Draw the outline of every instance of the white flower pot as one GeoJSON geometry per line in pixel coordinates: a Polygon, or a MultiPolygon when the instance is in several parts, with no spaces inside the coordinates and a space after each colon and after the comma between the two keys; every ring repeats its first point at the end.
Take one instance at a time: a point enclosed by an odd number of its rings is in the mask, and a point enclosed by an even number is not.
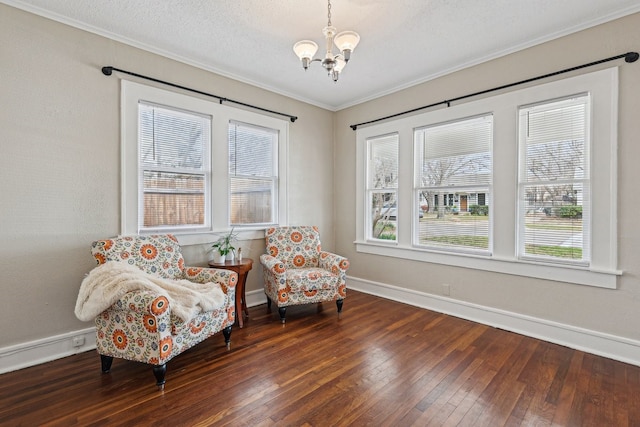
{"type": "Polygon", "coordinates": [[[214,252],[213,255],[213,262],[216,263],[224,263],[225,261],[225,255],[218,252],[214,252]]]}

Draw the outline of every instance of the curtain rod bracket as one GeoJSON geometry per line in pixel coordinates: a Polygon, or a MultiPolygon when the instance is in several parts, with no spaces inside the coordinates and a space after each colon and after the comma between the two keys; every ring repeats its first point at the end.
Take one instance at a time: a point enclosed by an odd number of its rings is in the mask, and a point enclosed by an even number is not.
{"type": "Polygon", "coordinates": [[[491,92],[508,88],[522,84],[569,72],[588,67],[619,59],[624,58],[626,63],[632,63],[637,61],[640,56],[638,52],[627,52],[627,53],[573,67],[547,74],[512,83],[457,97],[450,100],[446,100],[421,107],[416,108],[380,118],[352,125],[350,125],[351,129],[355,131],[358,126],[370,124],[407,114],[444,104],[450,108],[450,103],[464,99],[491,92]]]}
{"type": "Polygon", "coordinates": [[[228,102],[247,107],[253,109],[281,116],[288,117],[292,123],[296,121],[298,117],[292,115],[271,110],[223,97],[169,82],[161,80],[151,77],[116,68],[112,66],[105,66],[100,69],[105,76],[111,76],[114,70],[115,71],[130,75],[135,77],[144,79],[176,88],[215,98],[218,99],[219,103],[228,102]]]}

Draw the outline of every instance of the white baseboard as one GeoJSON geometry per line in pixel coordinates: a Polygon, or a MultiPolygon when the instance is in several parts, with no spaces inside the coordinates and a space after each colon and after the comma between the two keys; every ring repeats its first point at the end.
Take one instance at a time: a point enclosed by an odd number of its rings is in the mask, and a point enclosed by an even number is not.
{"type": "Polygon", "coordinates": [[[87,351],[96,348],[95,331],[95,326],[85,329],[71,332],[24,343],[12,346],[0,348],[0,374],[25,368],[65,357],[87,351]]]}
{"type": "MultiPolygon", "coordinates": [[[[640,342],[625,338],[533,317],[470,303],[441,296],[429,294],[349,276],[347,282],[348,288],[396,301],[484,324],[616,360],[635,365],[640,367],[640,342]]],[[[95,349],[95,327],[84,329],[12,346],[0,348],[0,374],[25,368],[90,350],[95,349]],[[80,345],[74,346],[74,339],[82,341],[80,345]]],[[[247,303],[249,307],[267,303],[263,289],[246,292],[247,303]]]]}
{"type": "Polygon", "coordinates": [[[387,284],[371,281],[349,276],[347,282],[347,288],[446,314],[539,339],[608,358],[635,365],[640,367],[640,341],[564,324],[485,306],[470,303],[446,297],[406,289],[387,284]]]}
{"type": "MultiPolygon", "coordinates": [[[[90,328],[23,343],[7,347],[0,347],[0,374],[17,370],[33,366],[76,354],[95,349],[96,348],[95,337],[95,326],[90,328]],[[74,346],[74,339],[82,341],[82,345],[74,346]]],[[[249,307],[266,303],[266,297],[263,290],[259,290],[246,292],[247,304],[249,307]]]]}
{"type": "Polygon", "coordinates": [[[267,303],[267,299],[263,289],[260,289],[251,291],[244,293],[247,301],[247,307],[251,307],[267,303]]]}

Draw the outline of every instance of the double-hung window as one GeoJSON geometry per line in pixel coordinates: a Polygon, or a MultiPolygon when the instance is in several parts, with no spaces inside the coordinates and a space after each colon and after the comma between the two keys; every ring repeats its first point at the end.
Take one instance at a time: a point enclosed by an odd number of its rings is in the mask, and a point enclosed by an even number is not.
{"type": "Polygon", "coordinates": [[[122,80],[122,234],[138,234],[164,232],[178,234],[181,244],[206,243],[216,238],[215,233],[227,231],[233,226],[238,231],[245,231],[242,238],[257,238],[264,227],[286,223],[286,163],[288,144],[288,121],[222,105],[217,102],[122,80]]]}
{"type": "Polygon", "coordinates": [[[431,247],[442,250],[489,251],[490,247],[489,218],[489,207],[486,203],[491,199],[493,115],[488,114],[477,117],[468,118],[448,123],[441,123],[418,129],[414,132],[416,164],[416,174],[415,203],[421,208],[422,216],[417,231],[417,246],[431,247]]]}
{"type": "Polygon", "coordinates": [[[554,262],[563,262],[588,265],[590,259],[589,244],[590,215],[589,126],[590,101],[588,93],[573,97],[519,108],[519,240],[518,253],[521,258],[554,262]]]}
{"type": "Polygon", "coordinates": [[[138,106],[139,116],[139,183],[140,193],[138,219],[139,231],[159,231],[167,228],[171,229],[206,230],[210,228],[208,209],[210,198],[210,166],[209,155],[211,144],[211,116],[140,102],[138,106]]]}
{"type": "Polygon", "coordinates": [[[272,224],[277,216],[278,185],[277,166],[278,140],[278,130],[265,128],[239,122],[230,122],[229,127],[229,168],[230,190],[230,224],[235,225],[247,225],[272,224]]]}

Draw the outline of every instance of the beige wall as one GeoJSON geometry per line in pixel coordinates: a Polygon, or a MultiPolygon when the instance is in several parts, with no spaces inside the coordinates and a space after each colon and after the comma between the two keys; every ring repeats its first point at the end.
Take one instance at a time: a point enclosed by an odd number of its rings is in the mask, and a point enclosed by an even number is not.
{"type": "MultiPolygon", "coordinates": [[[[290,125],[289,176],[289,219],[292,224],[311,223],[320,226],[324,247],[333,248],[333,113],[174,61],[4,5],[0,4],[0,195],[0,293],[2,301],[0,313],[0,348],[87,328],[93,324],[78,321],[72,313],[82,277],[94,266],[89,250],[92,240],[117,235],[120,230],[120,166],[119,77],[105,77],[100,70],[103,65],[109,65],[298,116],[298,120],[290,125]]],[[[202,247],[186,247],[185,256],[187,263],[201,264],[207,260],[202,247]]],[[[246,256],[256,257],[265,250],[262,241],[242,242],[246,256]]],[[[261,271],[258,262],[249,276],[248,291],[261,289],[261,271]]]]}
{"type": "MultiPolygon", "coordinates": [[[[626,64],[620,59],[619,130],[618,206],[619,268],[625,273],[618,281],[618,290],[610,290],[536,279],[358,253],[353,242],[356,238],[355,197],[356,134],[348,126],[429,104],[628,52],[640,50],[640,13],[621,19],[448,75],[412,88],[343,110],[336,114],[336,144],[335,181],[340,189],[335,194],[335,209],[336,251],[349,257],[351,264],[349,275],[354,278],[383,283],[429,294],[442,295],[442,283],[451,284],[451,298],[467,303],[475,304],[635,340],[640,340],[640,264],[638,256],[640,249],[640,199],[635,195],[640,178],[640,170],[637,166],[640,156],[640,63],[626,64]]],[[[599,67],[593,67],[578,73],[591,72],[599,67]]],[[[615,63],[609,63],[599,68],[610,67],[615,63]]]]}

